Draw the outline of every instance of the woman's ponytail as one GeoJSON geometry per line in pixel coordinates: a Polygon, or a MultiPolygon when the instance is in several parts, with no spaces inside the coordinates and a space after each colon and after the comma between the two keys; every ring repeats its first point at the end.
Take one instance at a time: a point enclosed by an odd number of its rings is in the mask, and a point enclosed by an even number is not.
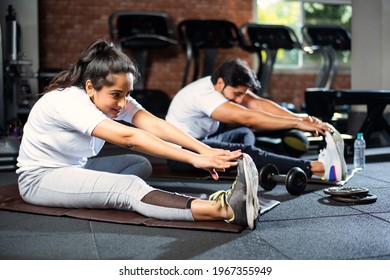
{"type": "Polygon", "coordinates": [[[63,71],[56,75],[48,86],[44,91],[44,93],[57,89],[63,89],[71,86],[75,86],[83,89],[87,80],[91,80],[92,84],[96,90],[100,90],[104,86],[109,86],[113,84],[112,78],[108,76],[113,74],[115,75],[121,73],[130,73],[134,75],[134,83],[138,77],[138,71],[133,62],[128,56],[116,48],[113,44],[102,39],[95,42],[85,49],[75,64],[71,65],[68,69],[63,71]]]}

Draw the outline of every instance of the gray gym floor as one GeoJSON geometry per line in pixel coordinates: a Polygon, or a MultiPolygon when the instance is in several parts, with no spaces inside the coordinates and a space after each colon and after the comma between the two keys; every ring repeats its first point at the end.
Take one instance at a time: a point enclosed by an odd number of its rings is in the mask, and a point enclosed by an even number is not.
{"type": "MultiPolygon", "coordinates": [[[[289,195],[281,184],[269,193],[259,189],[260,196],[281,201],[280,205],[260,217],[255,230],[246,230],[239,234],[219,232],[126,225],[69,218],[20,213],[0,210],[0,259],[7,260],[164,260],[341,260],[390,260],[390,148],[367,149],[367,164],[365,169],[354,176],[346,185],[370,188],[370,193],[377,195],[378,199],[374,204],[354,205],[332,201],[323,192],[324,185],[310,185],[305,193],[298,197],[289,195]]],[[[194,188],[198,190],[214,190],[231,187],[229,182],[175,180],[168,184],[179,191],[194,188]]],[[[0,186],[16,182],[16,175],[12,172],[2,172],[0,176],[0,186]]],[[[159,180],[151,180],[150,184],[168,186],[166,182],[159,180]]]]}

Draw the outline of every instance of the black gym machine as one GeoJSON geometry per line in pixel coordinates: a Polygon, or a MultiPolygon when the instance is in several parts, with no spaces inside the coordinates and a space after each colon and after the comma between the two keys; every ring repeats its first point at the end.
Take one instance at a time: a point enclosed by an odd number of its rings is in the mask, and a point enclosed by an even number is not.
{"type": "Polygon", "coordinates": [[[232,22],[225,20],[214,20],[192,19],[187,19],[179,23],[178,28],[178,33],[181,44],[186,54],[186,62],[182,84],[182,87],[200,78],[211,75],[215,69],[217,56],[219,49],[232,49],[239,46],[239,39],[240,39],[236,25],[232,22]]]}
{"type": "Polygon", "coordinates": [[[323,88],[330,89],[334,88],[334,82],[338,73],[339,67],[338,51],[351,51],[351,35],[349,31],[341,26],[331,25],[304,25],[302,28],[302,34],[306,42],[310,45],[309,49],[314,53],[320,53],[322,58],[322,63],[315,82],[315,88],[323,88]]]}
{"type": "MultiPolygon", "coordinates": [[[[240,41],[242,49],[251,53],[255,53],[258,58],[258,64],[257,76],[261,84],[261,89],[257,93],[258,95],[267,97],[268,93],[269,85],[273,71],[274,66],[276,59],[277,53],[282,50],[291,50],[295,49],[299,50],[302,49],[298,38],[292,29],[283,25],[273,25],[250,23],[242,24],[239,29],[240,41]]],[[[285,104],[288,109],[294,110],[293,104],[285,104]]]]}
{"type": "Polygon", "coordinates": [[[171,100],[167,94],[163,90],[157,89],[151,89],[146,87],[148,74],[149,60],[149,52],[153,50],[162,50],[177,44],[175,26],[172,17],[168,14],[164,12],[123,11],[119,11],[110,15],[109,20],[109,31],[111,39],[117,46],[117,47],[125,52],[131,52],[134,57],[140,72],[140,76],[138,82],[134,85],[134,89],[132,96],[146,109],[150,112],[159,117],[164,118],[167,112],[171,100]]]}

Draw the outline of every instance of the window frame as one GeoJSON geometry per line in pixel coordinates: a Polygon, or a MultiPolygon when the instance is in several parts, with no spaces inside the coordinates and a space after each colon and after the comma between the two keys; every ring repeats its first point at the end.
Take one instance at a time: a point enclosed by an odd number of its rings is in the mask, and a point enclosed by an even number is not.
{"type": "MultiPolygon", "coordinates": [[[[305,64],[303,62],[303,56],[309,54],[304,54],[303,51],[299,51],[298,65],[284,65],[275,63],[273,71],[280,73],[288,73],[293,71],[294,73],[298,72],[299,73],[312,73],[318,71],[320,65],[315,63],[305,64]]],[[[283,0],[289,3],[289,1],[294,2],[300,2],[300,9],[301,9],[299,21],[300,21],[299,26],[303,26],[305,19],[304,7],[304,3],[316,3],[327,4],[348,5],[352,5],[352,0],[283,0]]],[[[253,0],[253,4],[254,10],[253,14],[254,22],[258,23],[258,0],[253,0]]],[[[340,73],[350,73],[350,65],[340,64],[338,71],[340,73]]],[[[301,32],[296,34],[298,38],[303,45],[303,48],[306,44],[303,41],[301,32]]],[[[268,24],[273,24],[271,23],[265,23],[268,24]]]]}

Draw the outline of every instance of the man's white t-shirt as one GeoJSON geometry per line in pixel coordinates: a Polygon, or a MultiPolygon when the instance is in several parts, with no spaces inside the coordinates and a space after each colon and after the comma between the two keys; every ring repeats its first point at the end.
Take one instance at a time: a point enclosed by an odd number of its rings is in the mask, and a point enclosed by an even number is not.
{"type": "MultiPolygon", "coordinates": [[[[61,90],[55,90],[46,94],[37,101],[30,112],[27,123],[24,127],[23,135],[18,158],[18,168],[17,173],[42,167],[47,168],[54,168],[66,166],[76,166],[80,167],[84,166],[88,158],[97,155],[103,146],[105,142],[104,140],[91,136],[93,130],[100,122],[108,118],[104,113],[100,111],[90,99],[85,91],[76,87],[72,87],[61,90]]],[[[117,119],[131,123],[133,116],[142,106],[131,97],[127,97],[127,107],[120,114],[117,119]]]]}
{"type": "Polygon", "coordinates": [[[191,83],[179,91],[172,100],[165,120],[191,135],[193,137],[199,139],[203,139],[216,132],[219,126],[219,121],[212,119],[211,116],[214,110],[222,104],[228,101],[220,92],[216,91],[209,75],[208,76],[191,83]]]}

